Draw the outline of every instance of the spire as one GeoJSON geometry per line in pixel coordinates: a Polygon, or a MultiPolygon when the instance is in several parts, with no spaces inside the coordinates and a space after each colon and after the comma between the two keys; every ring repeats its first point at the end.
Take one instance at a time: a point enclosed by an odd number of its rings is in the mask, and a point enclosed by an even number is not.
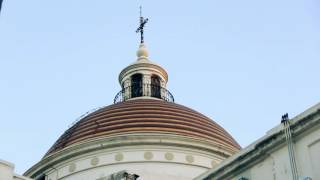
{"type": "Polygon", "coordinates": [[[138,61],[141,60],[148,60],[148,52],[144,44],[144,29],[145,25],[148,21],[148,18],[144,19],[144,17],[142,17],[142,8],[140,5],[140,24],[136,31],[136,33],[139,33],[140,31],[140,43],[139,48],[137,52],[138,61]]]}
{"type": "Polygon", "coordinates": [[[144,35],[143,37],[144,33],[143,35],[144,31],[144,27],[147,22],[148,22],[148,18],[144,19],[142,16],[142,8],[140,5],[140,24],[136,31],[136,33],[139,33],[140,31],[140,43],[143,44],[144,42],[144,35]]]}

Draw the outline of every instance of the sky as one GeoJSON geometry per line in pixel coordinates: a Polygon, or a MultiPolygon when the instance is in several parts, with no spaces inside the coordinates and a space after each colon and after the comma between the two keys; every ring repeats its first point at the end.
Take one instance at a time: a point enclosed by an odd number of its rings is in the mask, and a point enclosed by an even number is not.
{"type": "Polygon", "coordinates": [[[139,35],[135,33],[139,20],[139,6],[143,5],[143,15],[149,19],[145,29],[145,43],[149,51],[150,59],[165,68],[170,76],[167,87],[174,96],[177,103],[184,105],[204,114],[222,126],[244,147],[261,137],[270,129],[280,124],[281,115],[287,112],[292,118],[320,101],[320,22],[320,1],[316,0],[261,0],[229,0],[223,1],[207,0],[187,1],[189,0],[163,1],[131,0],[108,1],[98,0],[87,1],[81,0],[42,0],[14,1],[4,0],[0,20],[0,158],[15,163],[17,173],[21,174],[41,159],[46,152],[66,129],[81,115],[95,108],[112,104],[114,97],[119,90],[118,75],[122,69],[136,60],[135,54],[139,44],[139,35]]]}

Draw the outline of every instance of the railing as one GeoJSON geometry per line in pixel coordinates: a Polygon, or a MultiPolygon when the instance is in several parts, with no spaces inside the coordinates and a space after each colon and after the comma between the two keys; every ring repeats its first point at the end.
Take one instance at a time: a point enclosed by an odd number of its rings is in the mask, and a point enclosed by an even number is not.
{"type": "Polygon", "coordinates": [[[174,102],[174,98],[172,94],[166,89],[160,86],[158,86],[150,84],[136,84],[138,85],[134,85],[123,88],[120,92],[117,93],[114,99],[114,103],[117,103],[125,101],[132,98],[139,97],[152,97],[162,99],[168,102],[174,102]]]}

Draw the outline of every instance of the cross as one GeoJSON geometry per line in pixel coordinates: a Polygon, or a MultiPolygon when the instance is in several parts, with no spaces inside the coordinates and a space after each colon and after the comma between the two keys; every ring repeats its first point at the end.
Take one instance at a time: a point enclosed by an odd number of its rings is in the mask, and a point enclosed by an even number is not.
{"type": "Polygon", "coordinates": [[[142,16],[142,8],[140,5],[140,26],[137,28],[136,33],[139,33],[140,31],[141,39],[141,44],[144,43],[144,36],[143,38],[144,28],[145,24],[148,22],[148,18],[144,19],[142,16]]]}

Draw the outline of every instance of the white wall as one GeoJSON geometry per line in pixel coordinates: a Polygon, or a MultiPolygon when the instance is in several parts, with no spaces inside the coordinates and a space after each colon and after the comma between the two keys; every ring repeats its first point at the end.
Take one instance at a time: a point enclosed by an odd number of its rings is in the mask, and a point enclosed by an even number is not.
{"type": "Polygon", "coordinates": [[[0,180],[11,180],[13,179],[13,175],[14,165],[8,162],[1,160],[0,161],[0,180]]]}
{"type": "MultiPolygon", "coordinates": [[[[245,177],[251,180],[292,180],[291,168],[290,165],[287,146],[284,146],[280,148],[269,154],[267,158],[251,167],[245,171],[234,175],[233,180],[237,180],[241,176],[245,177]]],[[[295,154],[299,176],[301,178],[306,177],[310,177],[314,180],[320,180],[320,129],[319,127],[304,135],[295,140],[294,149],[295,147],[295,154]]]]}
{"type": "Polygon", "coordinates": [[[0,180],[32,180],[23,176],[20,176],[14,173],[14,164],[11,163],[3,160],[0,160],[0,180]]]}
{"type": "Polygon", "coordinates": [[[112,151],[108,150],[76,157],[60,164],[47,172],[46,171],[47,179],[54,180],[60,179],[71,180],[79,180],[96,179],[107,176],[114,173],[125,170],[131,173],[139,175],[139,180],[155,180],[159,179],[174,180],[190,180],[211,168],[213,164],[218,164],[222,160],[205,155],[201,153],[188,150],[166,149],[136,149],[130,149],[119,151],[112,151]],[[215,161],[215,163],[211,162],[215,161]]]}
{"type": "MultiPolygon", "coordinates": [[[[162,179],[171,180],[190,180],[194,177],[202,173],[207,169],[200,167],[194,167],[186,165],[180,164],[159,163],[153,162],[149,163],[131,163],[117,164],[105,166],[98,167],[81,171],[65,176],[60,179],[67,180],[94,180],[99,178],[108,176],[111,174],[116,173],[120,171],[125,170],[131,173],[140,175],[139,180],[164,180],[162,179]]],[[[48,179],[55,179],[56,174],[52,173],[48,179]]]]}

